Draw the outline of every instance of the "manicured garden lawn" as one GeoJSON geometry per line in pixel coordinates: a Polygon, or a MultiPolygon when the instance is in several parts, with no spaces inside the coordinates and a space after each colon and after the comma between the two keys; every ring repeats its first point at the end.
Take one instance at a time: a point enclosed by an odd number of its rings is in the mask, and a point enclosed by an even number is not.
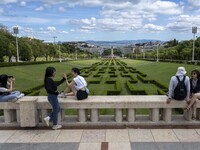
{"type": "MultiPolygon", "coordinates": [[[[5,74],[14,75],[16,78],[16,89],[21,91],[43,84],[44,73],[47,66],[52,66],[57,69],[57,73],[56,80],[59,80],[61,77],[63,72],[70,73],[72,67],[79,67],[77,68],[89,67],[93,64],[97,62],[101,62],[101,60],[80,60],[76,61],[72,61],[59,63],[48,64],[32,65],[22,66],[4,67],[0,68],[0,74],[5,74]]],[[[190,77],[190,72],[194,69],[199,69],[199,67],[195,65],[180,64],[172,63],[158,62],[154,62],[138,60],[124,59],[120,59],[127,64],[127,66],[132,67],[148,75],[147,76],[146,79],[151,79],[159,81],[167,87],[171,76],[175,74],[177,67],[181,66],[185,67],[190,77]]],[[[105,95],[107,89],[113,89],[115,85],[111,84],[106,85],[105,83],[107,79],[109,69],[106,69],[106,73],[101,75],[103,76],[100,84],[89,84],[89,88],[92,90],[94,95],[105,95]]],[[[131,94],[126,88],[124,81],[130,79],[127,77],[122,78],[119,74],[120,73],[117,69],[115,72],[118,76],[111,79],[114,80],[119,80],[121,85],[121,94],[131,94]]],[[[156,88],[154,85],[141,83],[138,79],[137,89],[149,89],[149,93],[154,94],[156,88]]],[[[92,76],[98,72],[93,71],[93,74],[86,78],[86,80],[94,80],[96,79],[92,76]]],[[[42,88],[40,95],[45,95],[46,91],[42,88]]],[[[58,90],[64,90],[65,86],[64,83],[58,90]]],[[[102,65],[105,67],[109,67],[113,65],[102,65]]],[[[133,74],[134,78],[136,78],[136,74],[133,74]]],[[[103,66],[99,66],[97,69],[101,68],[103,66]]],[[[135,86],[137,85],[132,85],[135,86]]]]}
{"type": "MultiPolygon", "coordinates": [[[[106,82],[112,80],[119,82],[120,86],[120,95],[130,95],[131,93],[129,89],[126,84],[126,80],[127,81],[133,80],[129,77],[122,77],[121,73],[126,74],[130,74],[133,78],[137,80],[137,83],[131,83],[131,86],[136,90],[145,90],[148,94],[153,95],[158,94],[157,91],[159,88],[155,84],[149,83],[144,83],[138,79],[138,73],[131,73],[130,69],[125,67],[131,67],[147,75],[146,77],[142,77],[146,80],[155,80],[162,84],[166,87],[168,87],[169,81],[172,75],[176,74],[177,67],[181,66],[185,67],[190,77],[190,72],[194,69],[200,69],[199,66],[193,65],[181,64],[161,62],[154,62],[138,60],[124,59],[120,59],[119,63],[126,64],[124,67],[126,72],[120,71],[119,67],[123,67],[118,64],[117,65],[117,61],[113,61],[113,65],[111,60],[104,60],[102,63],[102,60],[85,60],[71,61],[59,63],[46,64],[34,65],[21,66],[5,67],[0,67],[0,74],[4,74],[13,75],[16,77],[16,90],[24,91],[24,90],[32,88],[39,85],[43,84],[44,73],[47,66],[51,66],[55,67],[57,71],[56,80],[61,79],[63,72],[70,74],[71,68],[75,67],[79,68],[83,68],[83,75],[89,73],[91,74],[85,77],[88,82],[88,87],[90,90],[90,95],[107,95],[107,90],[116,90],[116,86],[114,82],[109,84],[106,82]],[[100,83],[93,83],[91,82],[96,80],[100,80],[100,83]],[[99,72],[103,67],[105,72],[99,72]],[[99,75],[102,77],[96,77],[93,75],[99,75]],[[113,67],[114,67],[115,71],[111,71],[113,67]],[[112,75],[117,75],[113,77],[109,77],[112,75]]],[[[113,114],[115,111],[108,109],[104,109],[100,111],[103,114],[113,114]]],[[[144,109],[138,109],[136,113],[142,114],[147,113],[148,110],[144,109]]],[[[40,95],[46,95],[46,91],[43,87],[40,91],[40,95]]],[[[59,88],[60,92],[64,90],[67,85],[63,84],[59,88]]],[[[76,113],[73,111],[67,110],[67,113],[72,114],[76,113]]]]}

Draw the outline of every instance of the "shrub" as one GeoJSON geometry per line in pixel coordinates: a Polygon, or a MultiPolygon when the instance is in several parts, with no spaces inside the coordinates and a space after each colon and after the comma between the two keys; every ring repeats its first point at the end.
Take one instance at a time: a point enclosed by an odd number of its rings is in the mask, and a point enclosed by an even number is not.
{"type": "Polygon", "coordinates": [[[42,85],[39,85],[35,87],[22,91],[22,93],[25,93],[23,94],[28,95],[34,92],[39,90],[44,87],[43,83],[42,85]]]}

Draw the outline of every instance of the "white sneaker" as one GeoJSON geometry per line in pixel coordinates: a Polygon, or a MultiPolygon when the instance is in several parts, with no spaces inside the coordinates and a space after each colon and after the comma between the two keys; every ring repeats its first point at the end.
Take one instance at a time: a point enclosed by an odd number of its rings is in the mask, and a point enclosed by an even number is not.
{"type": "Polygon", "coordinates": [[[21,93],[17,98],[19,99],[23,97],[24,95],[24,93],[21,93]]]}
{"type": "Polygon", "coordinates": [[[62,128],[62,125],[53,125],[52,129],[56,130],[62,128]]]}
{"type": "Polygon", "coordinates": [[[45,117],[44,120],[47,126],[49,126],[49,118],[47,117],[45,117]]]}

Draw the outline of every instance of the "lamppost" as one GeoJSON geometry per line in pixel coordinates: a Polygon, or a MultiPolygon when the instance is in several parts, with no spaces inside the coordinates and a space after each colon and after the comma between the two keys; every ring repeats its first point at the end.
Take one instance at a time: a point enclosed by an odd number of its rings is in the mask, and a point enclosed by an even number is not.
{"type": "Polygon", "coordinates": [[[193,39],[193,46],[192,57],[192,61],[194,61],[194,56],[195,42],[195,35],[197,32],[197,27],[192,27],[193,39]]]}
{"type": "Polygon", "coordinates": [[[60,45],[61,43],[59,40],[58,44],[59,48],[59,61],[62,62],[61,53],[60,45]]]}
{"type": "Polygon", "coordinates": [[[158,53],[159,44],[157,44],[157,58],[156,62],[159,62],[159,51],[158,53]]]}
{"type": "Polygon", "coordinates": [[[17,55],[16,62],[19,62],[19,55],[18,44],[18,40],[17,35],[19,32],[19,31],[18,27],[13,27],[14,34],[16,34],[16,47],[17,55]]]}
{"type": "Polygon", "coordinates": [[[58,37],[54,36],[53,35],[54,42],[54,46],[56,42],[55,39],[58,37]]]}

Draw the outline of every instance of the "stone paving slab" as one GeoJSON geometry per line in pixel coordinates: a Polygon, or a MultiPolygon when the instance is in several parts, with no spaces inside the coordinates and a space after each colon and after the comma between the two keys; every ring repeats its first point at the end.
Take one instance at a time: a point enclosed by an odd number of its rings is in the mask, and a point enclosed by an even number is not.
{"type": "Polygon", "coordinates": [[[82,135],[83,131],[84,130],[61,130],[59,135],[58,136],[56,140],[56,142],[80,142],[81,140],[82,135]]]}
{"type": "Polygon", "coordinates": [[[99,142],[105,142],[106,136],[106,130],[84,130],[83,133],[81,140],[81,142],[90,142],[88,143],[96,142],[94,143],[99,142]]]}
{"type": "Polygon", "coordinates": [[[41,143],[41,141],[45,143],[46,142],[50,143],[53,142],[53,144],[56,140],[61,131],[62,130],[54,130],[56,131],[52,130],[37,130],[33,132],[35,133],[35,135],[31,141],[29,142],[34,143],[41,143]]]}
{"type": "Polygon", "coordinates": [[[158,150],[157,146],[155,142],[132,142],[131,145],[131,150],[158,150]]]}
{"type": "Polygon", "coordinates": [[[173,130],[177,137],[181,142],[197,142],[199,141],[200,143],[200,136],[196,130],[194,129],[173,129],[173,130]]]}
{"type": "Polygon", "coordinates": [[[174,130],[168,129],[164,129],[166,130],[160,129],[151,129],[151,132],[154,138],[155,142],[179,142],[179,140],[176,136],[176,134],[172,131],[174,130]]]}
{"type": "Polygon", "coordinates": [[[100,142],[98,143],[80,143],[78,150],[101,150],[101,143],[100,142]]]}
{"type": "Polygon", "coordinates": [[[79,144],[80,143],[36,143],[38,144],[32,143],[28,144],[22,143],[1,143],[0,146],[0,150],[78,150],[79,144]]]}
{"type": "Polygon", "coordinates": [[[154,142],[154,138],[151,132],[151,130],[147,129],[130,129],[128,130],[129,134],[129,137],[131,142],[154,142]]]}
{"type": "Polygon", "coordinates": [[[108,146],[108,150],[131,150],[131,147],[130,142],[109,142],[108,146]]]}
{"type": "Polygon", "coordinates": [[[129,139],[128,130],[124,129],[119,129],[115,130],[106,130],[106,142],[127,142],[131,141],[129,139]]]}
{"type": "Polygon", "coordinates": [[[4,142],[8,143],[29,143],[35,135],[35,134],[34,130],[19,130],[17,131],[12,135],[4,142]]]}
{"type": "Polygon", "coordinates": [[[13,135],[15,134],[16,130],[1,130],[0,133],[0,143],[5,143],[6,141],[7,139],[8,141],[8,137],[9,138],[13,135]]]}

